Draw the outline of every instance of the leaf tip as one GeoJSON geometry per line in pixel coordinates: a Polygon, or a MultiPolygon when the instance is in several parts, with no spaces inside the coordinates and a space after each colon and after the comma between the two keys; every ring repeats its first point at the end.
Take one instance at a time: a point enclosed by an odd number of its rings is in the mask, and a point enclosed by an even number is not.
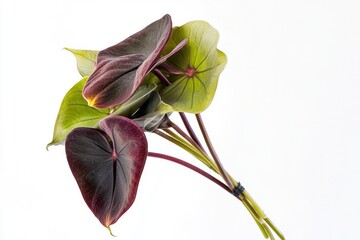
{"type": "Polygon", "coordinates": [[[95,97],[93,98],[86,98],[86,100],[89,106],[92,107],[96,107],[96,102],[97,98],[95,97]]]}
{"type": "Polygon", "coordinates": [[[49,151],[49,147],[53,145],[54,145],[53,141],[49,143],[46,145],[46,150],[49,151]]]}
{"type": "Polygon", "coordinates": [[[63,48],[63,49],[73,53],[72,49],[73,51],[73,49],[66,47],[63,48]]]}
{"type": "Polygon", "coordinates": [[[51,142],[46,145],[46,150],[49,151],[49,147],[54,146],[60,145],[64,143],[64,141],[60,141],[56,138],[54,138],[51,142]]]}
{"type": "Polygon", "coordinates": [[[109,225],[107,228],[111,236],[115,237],[117,236],[113,234],[111,229],[109,225]]]}

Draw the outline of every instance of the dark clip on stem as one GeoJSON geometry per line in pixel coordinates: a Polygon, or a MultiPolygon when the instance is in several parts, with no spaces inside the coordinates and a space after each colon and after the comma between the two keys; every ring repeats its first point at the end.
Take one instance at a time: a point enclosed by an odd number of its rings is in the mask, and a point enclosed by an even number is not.
{"type": "Polygon", "coordinates": [[[239,181],[238,184],[233,190],[232,194],[237,197],[241,196],[239,195],[243,193],[245,189],[241,184],[239,181]]]}

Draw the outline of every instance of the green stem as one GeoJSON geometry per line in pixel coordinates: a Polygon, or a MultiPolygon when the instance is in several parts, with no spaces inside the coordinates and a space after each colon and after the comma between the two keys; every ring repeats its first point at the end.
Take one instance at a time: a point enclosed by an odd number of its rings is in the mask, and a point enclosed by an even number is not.
{"type": "MultiPolygon", "coordinates": [[[[197,142],[199,142],[198,138],[196,141],[193,137],[187,135],[180,127],[169,119],[169,123],[172,128],[177,132],[185,139],[191,144],[199,150],[206,154],[202,146],[197,142]]],[[[181,116],[184,116],[184,121],[188,123],[187,119],[184,114],[185,113],[180,113],[181,116]]],[[[192,128],[191,131],[193,132],[192,128]]],[[[189,130],[188,131],[189,133],[189,130]]],[[[195,136],[196,138],[196,135],[195,136]]]]}
{"type": "MultiPolygon", "coordinates": [[[[200,141],[196,138],[197,140],[197,141],[192,137],[188,135],[176,124],[169,119],[168,118],[168,122],[171,127],[183,138],[192,146],[196,148],[199,152],[200,153],[211,162],[213,163],[213,161],[209,156],[204,149],[201,144],[199,146],[198,141],[200,141]]],[[[166,129],[163,130],[166,131],[166,129]]],[[[213,166],[215,165],[213,164],[212,164],[213,166]]],[[[196,137],[196,135],[194,136],[196,137]]]]}
{"type": "Polygon", "coordinates": [[[258,204],[247,191],[244,191],[243,193],[245,197],[250,203],[259,216],[263,219],[278,236],[281,239],[285,239],[284,235],[281,232],[274,224],[266,215],[263,211],[258,204]]]}
{"type": "Polygon", "coordinates": [[[243,193],[246,199],[248,199],[251,204],[254,208],[260,217],[264,219],[267,218],[267,217],[263,211],[260,207],[247,191],[244,191],[243,193]]]}
{"type": "Polygon", "coordinates": [[[265,220],[266,222],[277,235],[281,240],[285,240],[285,237],[284,236],[280,231],[269,218],[265,218],[265,220]]]}
{"type": "Polygon", "coordinates": [[[251,204],[252,203],[249,203],[248,199],[244,198],[243,197],[243,201],[242,201],[245,207],[247,208],[249,212],[256,222],[262,225],[263,223],[261,218],[257,213],[251,204]]]}
{"type": "MultiPolygon", "coordinates": [[[[265,214],[260,207],[247,191],[245,190],[239,196],[235,196],[244,203],[243,204],[249,212],[254,219],[265,238],[275,239],[269,227],[278,235],[280,239],[285,240],[283,235],[265,214]]],[[[215,172],[215,173],[220,174],[220,171],[215,163],[211,160],[207,154],[202,151],[197,147],[191,144],[173,132],[169,129],[164,129],[163,132],[159,130],[153,131],[158,135],[182,148],[191,154],[215,172]]],[[[237,184],[235,180],[231,175],[226,172],[226,174],[232,183],[237,184]]],[[[188,139],[184,135],[183,138],[188,139]]]]}
{"type": "Polygon", "coordinates": [[[171,136],[162,132],[158,130],[155,130],[154,133],[182,148],[191,154],[207,166],[211,169],[217,173],[219,173],[218,169],[216,167],[213,162],[208,159],[203,155],[194,147],[183,140],[173,133],[168,130],[166,130],[167,132],[171,134],[171,136]]]}
{"type": "MultiPolygon", "coordinates": [[[[183,160],[164,154],[152,152],[148,152],[148,156],[156,158],[158,158],[170,161],[176,163],[185,167],[199,174],[213,182],[222,188],[226,191],[231,194],[232,190],[226,185],[222,182],[208,173],[197,167],[183,160]]],[[[253,216],[256,222],[263,234],[266,239],[270,236],[271,240],[273,237],[267,226],[262,223],[256,218],[253,216]]],[[[252,211],[251,207],[249,207],[250,205],[246,200],[244,203],[246,207],[249,211],[252,211]]],[[[239,196],[233,196],[235,197],[239,199],[239,196]]],[[[256,215],[256,212],[252,214],[256,215]]]]}
{"type": "MultiPolygon", "coordinates": [[[[173,143],[179,146],[194,156],[214,171],[222,176],[222,177],[231,191],[234,191],[237,184],[235,180],[230,174],[226,172],[211,142],[200,114],[195,114],[200,128],[206,143],[214,162],[210,158],[206,153],[200,142],[196,136],[184,113],[179,113],[191,138],[188,137],[181,129],[176,126],[174,129],[188,141],[186,141],[169,130],[164,130],[169,134],[166,134],[158,130],[155,131],[155,133],[173,143]]],[[[271,231],[268,226],[282,239],[285,239],[283,235],[261,209],[259,206],[247,191],[243,191],[238,197],[251,214],[264,236],[266,238],[275,239],[271,231]]],[[[159,69],[154,69],[153,72],[163,83],[166,87],[171,84],[164,74],[159,69]]]]}

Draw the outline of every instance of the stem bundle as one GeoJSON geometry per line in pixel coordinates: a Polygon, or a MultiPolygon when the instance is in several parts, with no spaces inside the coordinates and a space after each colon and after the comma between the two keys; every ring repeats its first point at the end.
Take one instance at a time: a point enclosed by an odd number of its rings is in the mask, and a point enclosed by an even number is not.
{"type": "Polygon", "coordinates": [[[159,158],[174,162],[190,169],[205,177],[236,197],[236,198],[240,200],[254,219],[265,238],[275,239],[270,229],[272,229],[280,239],[286,239],[280,231],[265,214],[260,207],[247,191],[237,182],[235,180],[224,168],[210,140],[210,138],[206,130],[205,125],[200,114],[196,114],[197,121],[202,134],[212,158],[205,151],[188,121],[184,113],[180,113],[181,118],[185,125],[189,135],[184,132],[181,128],[169,119],[167,119],[169,126],[177,132],[175,132],[168,128],[160,130],[155,130],[154,133],[167,140],[175,144],[191,154],[216,173],[220,175],[225,182],[225,183],[222,182],[208,173],[197,167],[185,161],[165,154],[149,152],[148,156],[159,158]],[[240,189],[236,187],[241,187],[240,191],[236,192],[240,189]]]}

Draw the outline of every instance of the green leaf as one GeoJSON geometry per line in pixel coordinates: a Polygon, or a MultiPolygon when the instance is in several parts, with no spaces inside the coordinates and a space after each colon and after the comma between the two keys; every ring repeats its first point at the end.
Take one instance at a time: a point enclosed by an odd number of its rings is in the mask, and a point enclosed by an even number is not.
{"type": "Polygon", "coordinates": [[[70,89],[65,96],[61,104],[56,121],[54,129],[53,140],[46,146],[48,147],[52,145],[57,145],[63,142],[70,131],[75,128],[80,127],[95,127],[100,120],[105,117],[109,115],[109,109],[98,109],[88,106],[87,101],[83,98],[82,94],[82,90],[88,77],[85,77],[81,80],[70,89]]]}
{"type": "Polygon", "coordinates": [[[195,113],[199,113],[205,110],[210,104],[213,99],[217,87],[219,76],[226,64],[227,59],[224,53],[217,49],[219,35],[216,29],[206,22],[202,21],[192,21],[180,27],[175,27],[162,55],[165,55],[171,51],[175,46],[186,38],[188,42],[183,48],[168,59],[166,63],[172,67],[167,69],[176,69],[174,72],[169,71],[169,80],[172,84],[164,88],[160,93],[163,101],[171,105],[175,111],[195,113]]]}
{"type": "Polygon", "coordinates": [[[173,112],[173,108],[169,105],[163,102],[157,90],[158,86],[154,83],[149,84],[151,85],[142,85],[128,101],[118,107],[115,111],[110,114],[110,116],[124,116],[134,120],[138,125],[147,131],[152,131],[158,128],[163,121],[164,115],[173,112]]]}
{"type": "Polygon", "coordinates": [[[141,127],[147,131],[153,131],[157,129],[161,124],[164,120],[164,118],[165,114],[169,114],[169,113],[173,112],[173,108],[169,105],[163,102],[158,92],[157,91],[153,91],[144,104],[137,110],[135,114],[130,117],[141,127]]]}
{"type": "Polygon", "coordinates": [[[82,77],[89,76],[94,71],[94,67],[96,60],[97,55],[99,51],[87,50],[80,50],[68,48],[64,48],[74,54],[75,58],[76,56],[77,64],[77,68],[79,72],[82,77]]]}
{"type": "Polygon", "coordinates": [[[157,85],[153,83],[151,83],[153,84],[140,86],[138,90],[135,93],[128,101],[116,108],[114,112],[111,113],[111,116],[122,116],[129,117],[129,118],[135,114],[143,104],[147,102],[149,97],[150,97],[152,92],[156,91],[157,85]]]}

